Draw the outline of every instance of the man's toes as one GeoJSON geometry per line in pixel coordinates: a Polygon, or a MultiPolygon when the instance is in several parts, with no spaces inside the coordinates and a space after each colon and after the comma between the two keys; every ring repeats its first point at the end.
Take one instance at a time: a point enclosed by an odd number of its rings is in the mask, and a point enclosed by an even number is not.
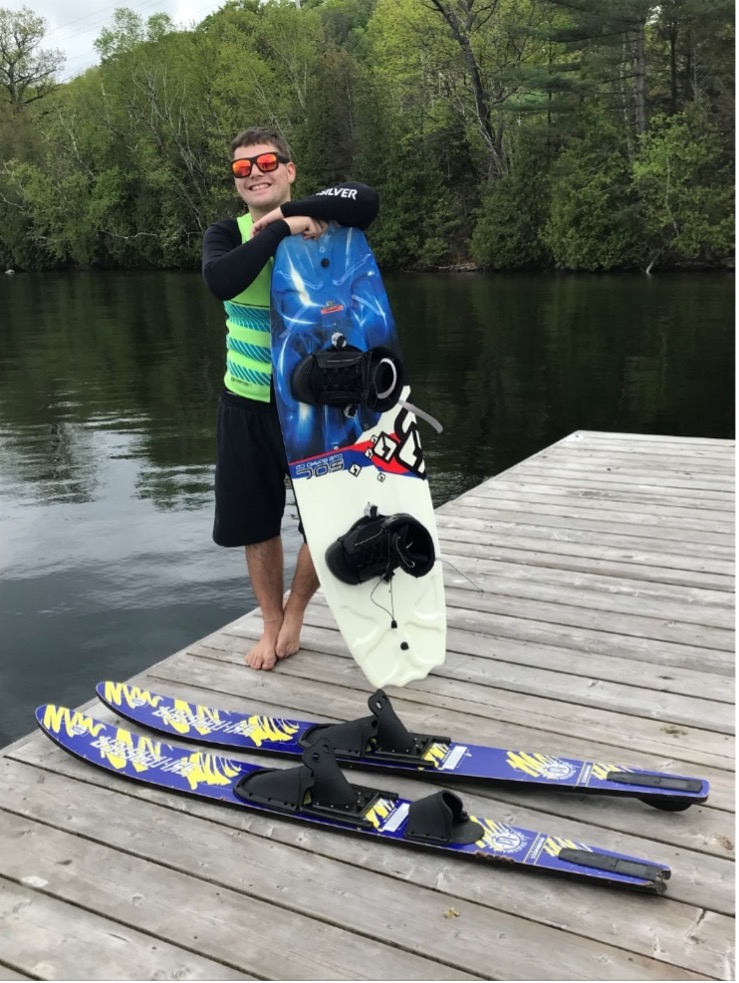
{"type": "Polygon", "coordinates": [[[248,653],[245,658],[246,663],[250,668],[257,669],[270,669],[274,667],[276,660],[276,655],[272,652],[266,653],[255,648],[248,653]]]}

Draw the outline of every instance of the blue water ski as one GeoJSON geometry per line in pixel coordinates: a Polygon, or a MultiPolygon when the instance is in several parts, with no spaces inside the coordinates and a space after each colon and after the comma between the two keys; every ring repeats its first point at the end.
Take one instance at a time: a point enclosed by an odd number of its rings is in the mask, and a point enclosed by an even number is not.
{"type": "Polygon", "coordinates": [[[390,770],[403,770],[430,777],[516,783],[588,793],[635,797],[664,810],[679,811],[706,800],[710,790],[706,780],[638,769],[612,763],[580,760],[546,753],[507,749],[457,742],[446,736],[410,734],[394,713],[388,697],[379,690],[367,701],[372,716],[329,728],[307,721],[234,712],[192,703],[122,683],[107,681],[97,684],[98,697],[121,717],[160,733],[224,749],[265,752],[300,757],[308,744],[319,737],[330,741],[340,762],[390,770]]]}
{"type": "Polygon", "coordinates": [[[39,727],[59,746],[86,763],[155,788],[301,821],[394,843],[408,844],[473,860],[494,861],[660,894],[664,892],[671,871],[666,865],[593,847],[576,841],[468,815],[458,797],[447,790],[411,802],[389,791],[348,784],[327,742],[319,740],[303,752],[302,764],[295,768],[265,769],[234,759],[170,745],[97,720],[84,713],[53,705],[43,705],[35,711],[39,727]]]}

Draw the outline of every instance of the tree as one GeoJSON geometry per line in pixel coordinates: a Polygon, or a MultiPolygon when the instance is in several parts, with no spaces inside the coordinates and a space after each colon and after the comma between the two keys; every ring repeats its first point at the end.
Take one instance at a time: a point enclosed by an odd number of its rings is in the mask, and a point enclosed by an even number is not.
{"type": "Polygon", "coordinates": [[[734,253],[734,200],[731,165],[723,161],[722,136],[702,103],[694,103],[684,113],[671,117],[655,116],[653,128],[644,140],[639,158],[634,165],[634,178],[640,195],[643,232],[651,251],[647,273],[656,263],[666,260],[669,264],[691,262],[703,264],[718,264],[734,253]]]}
{"type": "Polygon", "coordinates": [[[543,237],[557,264],[568,269],[593,271],[633,267],[641,261],[643,252],[642,237],[638,219],[637,197],[632,183],[631,170],[623,134],[602,110],[589,112],[584,122],[584,135],[574,140],[560,156],[553,170],[550,214],[543,237]]]}
{"type": "Polygon", "coordinates": [[[627,122],[629,135],[640,135],[647,131],[649,123],[647,73],[647,27],[659,4],[654,0],[542,0],[548,5],[566,15],[566,20],[553,23],[548,36],[569,50],[578,52],[583,73],[595,91],[604,94],[606,108],[619,110],[627,122]]]}
{"type": "Polygon", "coordinates": [[[103,63],[117,55],[132,51],[138,46],[148,41],[159,41],[168,33],[174,31],[175,25],[169,15],[162,13],[153,14],[146,22],[137,14],[129,8],[120,7],[115,9],[113,26],[104,28],[93,44],[103,63]]]}
{"type": "Polygon", "coordinates": [[[473,211],[479,203],[479,171],[486,166],[474,118],[467,114],[470,97],[458,68],[458,52],[438,17],[417,0],[379,0],[366,30],[362,60],[377,94],[377,108],[382,116],[374,127],[373,148],[367,147],[368,177],[380,193],[383,203],[380,219],[372,231],[385,263],[407,266],[463,261],[473,211]]]}
{"type": "Polygon", "coordinates": [[[509,173],[501,179],[488,182],[471,241],[471,253],[474,260],[482,266],[494,269],[515,269],[540,267],[547,264],[549,257],[541,236],[549,208],[549,165],[547,149],[543,144],[547,132],[530,125],[518,127],[509,173]]]}
{"type": "Polygon", "coordinates": [[[361,48],[367,23],[374,12],[377,0],[325,0],[318,7],[325,32],[335,43],[350,52],[355,53],[361,48]]]}
{"type": "Polygon", "coordinates": [[[672,115],[681,111],[691,102],[701,101],[720,117],[720,127],[725,131],[728,146],[733,150],[735,33],[733,20],[735,0],[664,0],[659,5],[653,22],[650,47],[655,63],[653,87],[656,94],[658,111],[672,115]]]}
{"type": "Polygon", "coordinates": [[[520,25],[533,19],[537,14],[536,4],[530,0],[421,0],[422,5],[437,15],[445,26],[447,35],[457,49],[458,63],[454,70],[456,74],[454,97],[461,113],[475,119],[486,157],[486,178],[498,178],[506,174],[508,169],[504,144],[506,123],[505,104],[517,91],[516,81],[512,81],[514,71],[527,56],[532,43],[530,34],[520,30],[520,25]],[[462,97],[462,93],[472,94],[472,105],[462,97]]]}
{"type": "Polygon", "coordinates": [[[0,87],[7,95],[12,115],[19,116],[27,105],[47,96],[58,87],[54,74],[63,67],[65,60],[63,53],[58,50],[45,50],[39,49],[47,32],[47,22],[25,7],[18,11],[0,8],[0,87]]]}

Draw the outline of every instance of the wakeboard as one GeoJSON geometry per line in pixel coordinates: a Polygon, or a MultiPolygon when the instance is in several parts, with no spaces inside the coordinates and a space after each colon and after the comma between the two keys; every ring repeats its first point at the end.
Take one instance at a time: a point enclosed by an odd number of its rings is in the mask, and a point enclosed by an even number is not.
{"type": "Polygon", "coordinates": [[[405,684],[422,678],[445,660],[446,622],[443,581],[434,513],[416,416],[412,406],[395,323],[375,258],[362,231],[333,224],[316,240],[290,235],[278,247],[272,275],[271,304],[272,360],[276,401],[298,510],[321,586],[350,653],[374,687],[405,684]]]}

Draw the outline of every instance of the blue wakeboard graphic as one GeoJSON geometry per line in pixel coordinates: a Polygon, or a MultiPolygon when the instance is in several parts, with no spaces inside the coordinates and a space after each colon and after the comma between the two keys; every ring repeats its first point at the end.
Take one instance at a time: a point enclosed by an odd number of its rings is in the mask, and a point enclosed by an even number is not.
{"type": "Polygon", "coordinates": [[[355,416],[349,417],[340,408],[299,403],[293,397],[291,379],[296,366],[306,356],[329,347],[335,335],[341,335],[349,345],[363,351],[382,345],[399,351],[396,327],[377,264],[362,232],[355,229],[343,229],[333,225],[317,240],[287,239],[280,245],[272,278],[273,363],[276,395],[284,439],[290,462],[307,459],[338,448],[349,447],[359,441],[363,433],[378,424],[381,414],[359,405],[355,416]]]}

